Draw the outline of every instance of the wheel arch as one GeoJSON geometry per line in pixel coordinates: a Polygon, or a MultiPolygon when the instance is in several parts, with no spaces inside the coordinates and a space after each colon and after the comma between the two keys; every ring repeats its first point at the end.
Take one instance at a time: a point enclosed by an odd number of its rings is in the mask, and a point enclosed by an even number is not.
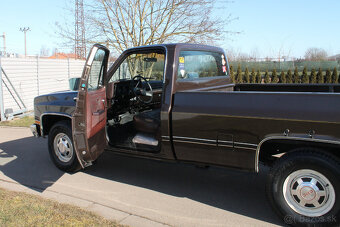
{"type": "Polygon", "coordinates": [[[50,130],[54,124],[60,121],[69,121],[71,128],[72,126],[72,116],[67,114],[59,113],[45,113],[40,116],[40,125],[41,135],[44,136],[48,135],[50,130]]]}
{"type": "Polygon", "coordinates": [[[259,173],[259,162],[273,162],[273,155],[283,154],[288,152],[292,152],[297,149],[310,147],[310,148],[322,150],[331,153],[336,156],[340,158],[340,150],[339,152],[340,145],[340,141],[329,140],[325,139],[319,139],[302,137],[286,136],[268,136],[261,141],[258,145],[256,150],[255,159],[255,171],[259,173]]]}

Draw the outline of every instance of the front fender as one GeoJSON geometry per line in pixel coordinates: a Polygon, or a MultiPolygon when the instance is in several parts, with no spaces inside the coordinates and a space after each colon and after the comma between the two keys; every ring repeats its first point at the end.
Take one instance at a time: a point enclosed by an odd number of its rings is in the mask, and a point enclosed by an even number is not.
{"type": "Polygon", "coordinates": [[[68,114],[64,113],[60,113],[49,112],[41,114],[40,119],[40,135],[44,137],[45,136],[47,135],[49,130],[52,126],[55,123],[61,120],[68,120],[72,121],[72,116],[68,114]],[[50,119],[50,121],[47,120],[50,119]]]}

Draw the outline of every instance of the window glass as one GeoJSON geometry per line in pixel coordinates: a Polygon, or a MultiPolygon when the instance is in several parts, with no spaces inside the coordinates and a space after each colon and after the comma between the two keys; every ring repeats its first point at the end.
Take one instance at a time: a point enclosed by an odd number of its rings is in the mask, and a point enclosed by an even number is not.
{"type": "Polygon", "coordinates": [[[227,67],[227,63],[224,54],[215,52],[201,51],[181,51],[178,61],[178,65],[177,80],[193,80],[206,77],[224,76],[228,75],[227,67]]]}
{"type": "Polygon", "coordinates": [[[105,51],[100,49],[98,49],[94,57],[91,67],[88,80],[88,90],[95,90],[99,88],[99,85],[102,85],[104,65],[103,62],[104,64],[105,51]]]}
{"type": "Polygon", "coordinates": [[[128,56],[120,65],[110,80],[110,82],[115,81],[126,79],[131,79],[135,76],[139,75],[144,77],[149,81],[163,81],[164,65],[165,55],[161,53],[151,52],[153,53],[135,53],[128,56]]]}

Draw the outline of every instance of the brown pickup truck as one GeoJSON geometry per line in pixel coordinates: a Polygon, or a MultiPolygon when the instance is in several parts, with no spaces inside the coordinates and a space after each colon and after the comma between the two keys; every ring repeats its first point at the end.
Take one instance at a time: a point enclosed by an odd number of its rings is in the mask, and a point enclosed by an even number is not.
{"type": "Polygon", "coordinates": [[[166,44],[132,48],[127,50],[107,70],[109,50],[102,45],[94,45],[86,62],[79,84],[78,91],[60,92],[36,97],[34,102],[35,124],[30,127],[36,136],[48,136],[48,146],[51,158],[57,167],[65,171],[74,171],[91,165],[104,150],[134,156],[163,160],[193,163],[199,165],[211,165],[234,168],[247,171],[260,172],[260,163],[270,166],[266,193],[275,211],[283,218],[287,218],[297,225],[339,225],[340,211],[340,85],[240,84],[233,84],[229,76],[229,69],[226,55],[222,49],[210,46],[190,44],[166,44]]]}

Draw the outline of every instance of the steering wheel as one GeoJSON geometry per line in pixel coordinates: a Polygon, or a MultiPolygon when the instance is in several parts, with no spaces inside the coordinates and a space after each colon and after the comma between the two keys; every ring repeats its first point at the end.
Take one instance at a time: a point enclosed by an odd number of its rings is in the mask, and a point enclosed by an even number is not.
{"type": "Polygon", "coordinates": [[[132,78],[133,81],[138,81],[133,89],[133,91],[138,100],[143,103],[147,104],[152,102],[153,98],[153,91],[151,86],[147,79],[139,75],[136,76],[132,78]],[[145,99],[141,97],[143,97],[148,97],[145,99]],[[141,82],[144,81],[145,83],[141,82]]]}

